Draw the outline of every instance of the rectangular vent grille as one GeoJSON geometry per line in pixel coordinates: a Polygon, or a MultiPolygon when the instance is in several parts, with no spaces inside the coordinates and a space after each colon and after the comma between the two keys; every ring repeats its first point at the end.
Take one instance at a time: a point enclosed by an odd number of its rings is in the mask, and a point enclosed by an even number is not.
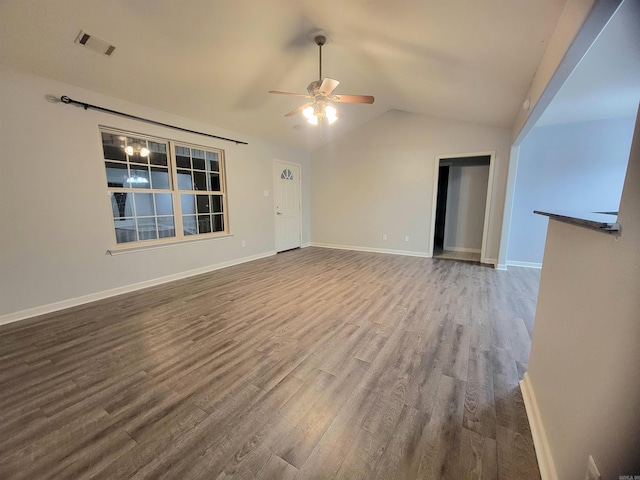
{"type": "Polygon", "coordinates": [[[116,47],[110,44],[104,40],[97,37],[91,35],[81,30],[75,40],[75,43],[84,46],[93,51],[107,56],[111,56],[114,51],[116,47]]]}

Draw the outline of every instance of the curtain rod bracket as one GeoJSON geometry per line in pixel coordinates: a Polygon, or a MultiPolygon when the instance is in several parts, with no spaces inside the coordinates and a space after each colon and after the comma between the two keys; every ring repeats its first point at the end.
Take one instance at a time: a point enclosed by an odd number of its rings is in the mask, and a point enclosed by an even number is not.
{"type": "Polygon", "coordinates": [[[99,111],[128,118],[135,120],[144,122],[193,134],[205,136],[216,139],[235,143],[237,145],[248,145],[248,143],[242,141],[196,131],[160,122],[153,120],[98,106],[87,103],[74,100],[64,94],[60,99],[61,102],[69,105],[74,104],[83,107],[85,111],[90,108],[99,111]]]}

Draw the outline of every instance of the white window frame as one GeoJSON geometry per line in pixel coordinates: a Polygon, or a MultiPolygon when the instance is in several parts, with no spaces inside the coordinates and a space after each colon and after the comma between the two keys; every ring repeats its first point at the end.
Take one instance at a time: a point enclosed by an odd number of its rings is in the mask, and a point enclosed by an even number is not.
{"type": "Polygon", "coordinates": [[[109,201],[109,219],[112,235],[111,241],[112,245],[108,252],[113,254],[149,248],[155,248],[231,236],[230,229],[226,175],[225,150],[218,148],[195,144],[167,138],[152,136],[135,132],[104,126],[99,126],[100,151],[103,153],[100,159],[105,180],[104,184],[107,192],[130,193],[171,194],[172,201],[175,236],[158,239],[141,240],[117,243],[111,195],[108,195],[109,201]],[[103,132],[108,134],[128,136],[143,139],[149,141],[167,144],[167,164],[169,176],[169,190],[161,190],[150,188],[127,188],[109,187],[105,162],[110,161],[104,157],[102,136],[103,132]],[[202,190],[178,190],[178,170],[176,156],[176,147],[182,147],[216,153],[218,157],[220,184],[220,191],[202,190]],[[184,235],[181,194],[198,195],[220,195],[222,199],[222,211],[223,231],[184,235]]]}

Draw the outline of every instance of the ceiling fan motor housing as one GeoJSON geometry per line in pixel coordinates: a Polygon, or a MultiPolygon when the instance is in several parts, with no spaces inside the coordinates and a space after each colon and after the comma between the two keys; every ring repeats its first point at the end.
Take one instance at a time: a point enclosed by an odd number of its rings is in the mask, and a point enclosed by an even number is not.
{"type": "Polygon", "coordinates": [[[310,83],[307,88],[309,95],[314,96],[318,94],[318,91],[322,83],[319,79],[310,83]]]}

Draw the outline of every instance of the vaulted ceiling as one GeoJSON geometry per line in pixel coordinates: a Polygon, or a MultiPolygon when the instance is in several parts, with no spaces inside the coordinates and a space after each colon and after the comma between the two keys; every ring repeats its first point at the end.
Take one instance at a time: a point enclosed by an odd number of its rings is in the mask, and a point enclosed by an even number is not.
{"type": "Polygon", "coordinates": [[[294,0],[163,0],[3,0],[0,4],[0,63],[123,99],[278,143],[309,150],[392,109],[494,126],[512,126],[566,0],[516,1],[512,0],[328,1],[294,0]],[[309,127],[300,115],[286,119],[283,115],[300,104],[302,99],[268,95],[270,89],[305,93],[307,84],[318,77],[318,50],[309,34],[320,28],[330,37],[324,51],[323,73],[341,82],[335,93],[375,95],[375,105],[340,105],[341,120],[327,129],[309,127]],[[112,57],[96,54],[73,43],[80,29],[117,46],[112,57]]]}

